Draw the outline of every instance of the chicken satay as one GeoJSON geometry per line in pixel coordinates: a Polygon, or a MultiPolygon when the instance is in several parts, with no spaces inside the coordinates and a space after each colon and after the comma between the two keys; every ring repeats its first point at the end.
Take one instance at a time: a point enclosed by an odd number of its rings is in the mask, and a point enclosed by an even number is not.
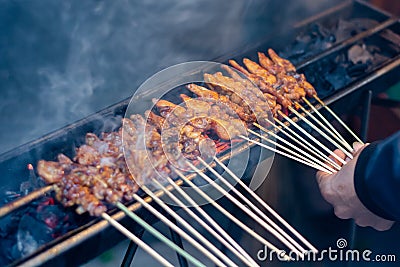
{"type": "Polygon", "coordinates": [[[165,100],[162,100],[154,99],[152,100],[160,115],[164,118],[169,118],[165,121],[173,126],[181,125],[181,124],[186,122],[188,118],[192,117],[192,114],[191,114],[184,108],[169,101],[165,100]],[[170,118],[168,116],[171,114],[170,118]]]}
{"type": "Polygon", "coordinates": [[[243,134],[243,122],[239,119],[233,117],[229,115],[226,109],[220,107],[212,109],[212,105],[204,101],[199,101],[191,98],[185,95],[181,95],[181,96],[189,108],[193,109],[197,108],[201,111],[198,115],[205,115],[209,124],[214,131],[220,139],[225,140],[229,140],[235,137],[240,134],[243,134]],[[201,105],[201,108],[196,107],[201,105]]]}
{"type": "MultiPolygon", "coordinates": [[[[270,107],[268,102],[263,93],[259,89],[252,86],[248,90],[248,87],[245,87],[243,82],[239,82],[232,78],[227,77],[218,72],[213,75],[208,74],[207,76],[205,73],[205,80],[213,84],[218,84],[219,91],[223,94],[227,94],[231,101],[243,107],[247,114],[254,114],[256,117],[261,118],[265,116],[269,112],[273,112],[273,109],[278,110],[273,106],[270,107]],[[251,107],[247,104],[251,102],[251,107]],[[244,99],[240,98],[243,96],[244,99]]],[[[283,96],[276,93],[276,98],[278,102],[282,102],[284,106],[291,105],[291,101],[287,99],[283,96]]],[[[275,113],[272,115],[277,116],[275,113]]],[[[280,106],[278,109],[280,110],[280,106]]]]}
{"type": "Polygon", "coordinates": [[[243,122],[239,119],[232,119],[228,121],[215,118],[213,118],[212,121],[213,125],[212,127],[218,136],[220,138],[224,140],[231,140],[238,136],[242,134],[246,134],[246,127],[243,122]]]}
{"type": "Polygon", "coordinates": [[[297,71],[294,66],[287,60],[283,59],[276,55],[276,53],[271,49],[270,56],[275,56],[275,62],[281,62],[280,64],[272,62],[264,53],[259,52],[258,54],[260,65],[272,73],[278,75],[278,78],[283,79],[290,79],[291,82],[295,83],[297,82],[299,86],[306,92],[307,96],[311,97],[316,95],[316,91],[310,83],[306,81],[304,74],[293,73],[297,71]],[[287,78],[291,76],[293,78],[287,78]]]}
{"type": "MultiPolygon", "coordinates": [[[[305,94],[301,87],[297,86],[296,79],[281,72],[277,72],[276,76],[271,73],[265,68],[250,60],[245,58],[243,61],[244,63],[251,73],[263,79],[269,86],[263,86],[263,84],[259,84],[262,86],[259,88],[265,88],[267,92],[276,96],[280,95],[278,100],[283,104],[285,108],[286,108],[292,105],[288,100],[298,99],[305,94]],[[286,92],[284,93],[279,93],[279,91],[273,89],[272,86],[277,86],[277,84],[281,84],[281,88],[286,92]]],[[[272,107],[276,107],[273,104],[272,107]]]]}
{"type": "MultiPolygon", "coordinates": [[[[262,78],[250,73],[242,67],[236,62],[232,60],[229,60],[230,64],[234,67],[240,71],[244,71],[242,72],[255,84],[259,87],[262,92],[267,93],[268,93],[277,97],[277,101],[281,106],[282,107],[286,109],[291,106],[292,106],[292,102],[288,97],[287,98],[283,92],[278,90],[273,87],[279,87],[279,83],[272,86],[266,83],[262,78]]],[[[272,109],[275,107],[271,107],[272,109]]]]}
{"type": "Polygon", "coordinates": [[[245,58],[243,60],[244,65],[246,66],[250,73],[251,73],[262,78],[267,84],[271,86],[275,84],[277,81],[276,76],[269,72],[264,68],[255,62],[249,59],[245,58]]]}
{"type": "Polygon", "coordinates": [[[287,71],[285,72],[291,72],[295,73],[296,72],[296,68],[294,66],[289,60],[285,59],[282,58],[278,56],[274,50],[270,49],[268,49],[268,53],[270,57],[273,61],[273,62],[282,67],[287,71]]]}
{"type": "MultiPolygon", "coordinates": [[[[270,107],[275,117],[277,116],[277,112],[282,109],[282,108],[281,104],[278,104],[277,101],[278,98],[276,90],[273,90],[271,86],[269,90],[275,94],[273,94],[269,93],[262,90],[264,96],[267,100],[270,107]]],[[[249,87],[254,87],[253,83],[248,80],[249,79],[243,78],[239,75],[239,74],[232,70],[229,66],[223,65],[222,68],[227,71],[230,76],[235,80],[241,83],[246,87],[251,86],[249,87]]],[[[290,101],[285,99],[284,97],[280,97],[280,102],[289,103],[290,106],[290,101]]]]}
{"type": "Polygon", "coordinates": [[[186,109],[169,101],[161,99],[152,99],[153,102],[157,108],[161,116],[165,118],[166,116],[164,115],[169,114],[173,113],[172,112],[178,117],[184,117],[189,115],[191,115],[186,113],[186,109]]]}
{"type": "Polygon", "coordinates": [[[294,79],[295,77],[301,87],[306,91],[307,96],[312,97],[317,95],[317,93],[315,89],[306,79],[304,74],[298,74],[294,75],[294,79]]]}
{"type": "Polygon", "coordinates": [[[276,75],[279,73],[285,73],[286,71],[283,67],[277,64],[276,64],[263,53],[262,52],[258,52],[258,57],[260,65],[271,73],[275,75],[276,75]]]}
{"type": "Polygon", "coordinates": [[[148,123],[149,123],[155,126],[160,132],[165,126],[165,128],[169,128],[169,126],[166,122],[165,118],[162,117],[157,115],[153,112],[149,110],[147,110],[146,112],[145,110],[145,115],[147,118],[148,123]]]}
{"type": "Polygon", "coordinates": [[[249,123],[251,123],[255,121],[255,116],[252,114],[247,114],[242,107],[237,104],[232,102],[226,95],[222,95],[216,92],[195,84],[191,84],[187,85],[188,90],[189,90],[195,94],[200,97],[213,99],[213,104],[218,105],[226,106],[228,109],[229,114],[232,115],[236,114],[238,116],[243,120],[249,123]],[[232,112],[233,114],[230,113],[232,112]]]}
{"type": "Polygon", "coordinates": [[[205,115],[203,116],[207,116],[209,113],[210,108],[211,110],[211,106],[209,102],[194,99],[184,94],[180,94],[181,99],[183,100],[186,106],[189,110],[193,111],[193,117],[205,115]]]}
{"type": "MultiPolygon", "coordinates": [[[[247,71],[244,67],[240,66],[237,62],[233,60],[229,60],[229,62],[233,68],[237,69],[237,70],[245,75],[250,81],[258,86],[263,92],[274,93],[274,91],[271,85],[267,83],[260,77],[247,71]]],[[[243,84],[243,82],[239,80],[241,83],[247,87],[247,85],[243,84]]]]}

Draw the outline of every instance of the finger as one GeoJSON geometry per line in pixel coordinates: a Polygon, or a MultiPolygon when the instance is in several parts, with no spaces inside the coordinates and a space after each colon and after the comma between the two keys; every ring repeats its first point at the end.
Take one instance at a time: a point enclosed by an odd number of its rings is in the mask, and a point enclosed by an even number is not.
{"type": "Polygon", "coordinates": [[[354,142],[353,145],[354,152],[352,153],[356,153],[365,145],[363,144],[358,142],[354,142]]]}
{"type": "Polygon", "coordinates": [[[361,153],[362,150],[370,144],[371,143],[367,143],[363,145],[363,144],[356,142],[354,143],[353,144],[353,150],[354,148],[353,156],[357,156],[356,155],[361,153]]]}
{"type": "Polygon", "coordinates": [[[330,175],[330,174],[323,171],[318,171],[316,174],[317,183],[320,184],[322,180],[330,175]]]}
{"type": "MultiPolygon", "coordinates": [[[[333,151],[335,154],[344,160],[346,157],[347,156],[343,153],[344,152],[338,149],[337,149],[333,151]]],[[[329,158],[331,159],[340,166],[344,165],[336,158],[332,155],[330,155],[329,158]]],[[[327,162],[328,164],[330,163],[328,162],[327,162]]]]}
{"type": "Polygon", "coordinates": [[[336,205],[334,208],[334,213],[338,218],[343,219],[349,219],[353,217],[354,215],[352,211],[349,207],[341,205],[336,205]]]}
{"type": "Polygon", "coordinates": [[[388,230],[393,226],[394,222],[392,221],[384,221],[386,222],[381,222],[374,225],[373,228],[374,228],[379,231],[386,231],[388,230]]]}

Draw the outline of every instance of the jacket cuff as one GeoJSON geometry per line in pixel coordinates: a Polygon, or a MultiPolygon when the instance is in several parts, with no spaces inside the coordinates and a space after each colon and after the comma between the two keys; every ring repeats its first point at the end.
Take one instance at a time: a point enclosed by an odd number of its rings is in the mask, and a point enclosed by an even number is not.
{"type": "Polygon", "coordinates": [[[358,197],[364,206],[373,213],[382,218],[393,221],[394,219],[381,208],[376,204],[372,198],[372,195],[368,188],[366,181],[368,162],[376,148],[379,143],[378,142],[374,142],[369,145],[363,149],[358,158],[355,169],[354,176],[354,181],[355,191],[358,197]]]}

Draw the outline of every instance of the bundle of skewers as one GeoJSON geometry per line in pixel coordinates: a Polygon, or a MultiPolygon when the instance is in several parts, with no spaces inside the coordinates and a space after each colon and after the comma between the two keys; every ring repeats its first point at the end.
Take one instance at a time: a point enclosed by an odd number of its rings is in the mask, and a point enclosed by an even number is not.
{"type": "MultiPolygon", "coordinates": [[[[299,74],[290,62],[280,57],[270,48],[267,55],[258,52],[259,62],[244,58],[242,66],[232,60],[228,61],[232,67],[223,66],[221,72],[204,74],[205,84],[189,84],[185,86],[193,95],[181,94],[182,104],[176,104],[163,99],[153,99],[154,109],[146,111],[144,115],[131,114],[122,120],[122,126],[117,132],[103,133],[99,136],[87,132],[85,144],[76,149],[76,155],[72,159],[60,153],[57,161],[39,161],[37,167],[38,174],[50,185],[36,195],[53,190],[57,198],[65,207],[76,206],[76,211],[102,217],[164,265],[172,266],[168,261],[106,213],[112,207],[117,207],[152,234],[194,265],[200,267],[204,264],[174,243],[123,204],[133,200],[138,202],[218,266],[237,266],[234,260],[229,258],[165,203],[161,198],[159,192],[165,195],[205,229],[247,266],[258,266],[257,262],[209,215],[198,204],[180,185],[184,184],[192,189],[257,241],[280,254],[281,249],[267,240],[231,214],[197,186],[184,171],[190,170],[223,195],[252,219],[273,235],[296,255],[301,258],[309,251],[316,252],[316,248],[312,245],[255,193],[215,155],[231,148],[225,141],[232,140],[251,143],[292,159],[311,167],[331,174],[338,171],[346,162],[334,153],[332,148],[324,144],[328,142],[352,159],[353,148],[318,109],[324,108],[359,141],[360,140],[331,109],[324,104],[303,74],[299,74]],[[179,223],[180,227],[154,208],[138,194],[139,187],[179,223]],[[326,140],[319,140],[301,126],[300,120],[326,140]],[[229,174],[229,180],[216,171],[216,166],[229,174]],[[218,178],[224,186],[214,183],[207,172],[218,178]],[[244,196],[243,189],[251,198],[244,196]],[[236,182],[242,190],[235,188],[236,182]]],[[[287,260],[291,259],[288,255],[284,255],[287,260]]]]}

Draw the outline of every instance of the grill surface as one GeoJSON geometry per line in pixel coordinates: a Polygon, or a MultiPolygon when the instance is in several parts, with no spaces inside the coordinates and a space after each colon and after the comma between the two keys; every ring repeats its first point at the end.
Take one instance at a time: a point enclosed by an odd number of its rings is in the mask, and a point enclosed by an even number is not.
{"type": "MultiPolygon", "coordinates": [[[[259,51],[266,51],[270,46],[277,51],[283,51],[296,65],[301,73],[305,73],[308,80],[313,83],[317,91],[327,104],[333,104],[333,108],[341,113],[346,113],[357,104],[362,92],[370,88],[375,94],[397,81],[396,72],[400,64],[400,49],[397,45],[400,32],[400,26],[399,21],[388,14],[359,1],[349,1],[297,24],[287,35],[268,39],[263,42],[235,53],[218,58],[216,62],[225,62],[232,57],[240,62],[243,57],[254,59],[259,51]],[[345,39],[332,42],[330,47],[320,51],[316,50],[302,57],[297,55],[289,55],[296,45],[296,38],[312,31],[315,24],[332,29],[340,19],[352,20],[350,19],[367,18],[377,21],[378,23],[345,39]],[[327,75],[323,73],[330,70],[333,64],[340,65],[345,61],[352,46],[363,45],[378,47],[387,54],[387,58],[376,64],[372,64],[366,69],[348,79],[339,86],[330,86],[320,79],[327,75]],[[385,87],[377,86],[384,83],[385,87]],[[288,46],[283,44],[293,44],[288,46]]],[[[0,156],[0,172],[7,184],[1,184],[1,191],[14,191],[25,181],[29,174],[25,167],[29,163],[35,165],[38,159],[54,160],[59,152],[72,156],[75,148],[84,142],[84,137],[87,132],[99,133],[103,131],[112,131],[120,125],[120,118],[124,116],[129,100],[128,98],[97,113],[43,137],[33,142],[26,144],[0,156]]],[[[71,266],[84,262],[117,244],[124,237],[115,230],[109,227],[103,220],[84,217],[77,228],[51,241],[28,257],[12,262],[12,266],[23,264],[32,265],[44,263],[49,266],[71,266]]],[[[153,217],[139,208],[139,204],[133,203],[129,207],[138,211],[141,216],[149,221],[154,221],[153,217]]],[[[119,220],[125,217],[123,211],[115,212],[113,218],[119,220]]],[[[131,223],[129,229],[136,233],[142,231],[131,223]]],[[[129,225],[129,220],[125,218],[124,224],[129,225]]],[[[251,177],[251,171],[246,174],[251,177]]],[[[243,149],[245,145],[238,149],[243,149]]]]}

